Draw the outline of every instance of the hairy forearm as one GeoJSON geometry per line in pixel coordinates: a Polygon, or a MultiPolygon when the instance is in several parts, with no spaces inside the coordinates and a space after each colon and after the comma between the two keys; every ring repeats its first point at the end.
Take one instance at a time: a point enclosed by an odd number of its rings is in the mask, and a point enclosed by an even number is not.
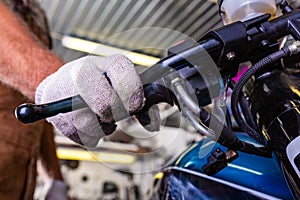
{"type": "Polygon", "coordinates": [[[63,63],[59,58],[41,45],[21,20],[15,15],[0,1],[0,40],[1,38],[0,47],[0,52],[2,52],[0,56],[0,81],[18,90],[30,98],[34,100],[34,94],[38,85],[44,78],[58,69],[63,63]]]}

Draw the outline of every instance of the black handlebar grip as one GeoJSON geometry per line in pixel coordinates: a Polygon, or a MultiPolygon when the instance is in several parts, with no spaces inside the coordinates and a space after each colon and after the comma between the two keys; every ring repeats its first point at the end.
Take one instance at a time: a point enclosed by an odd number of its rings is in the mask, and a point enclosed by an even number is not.
{"type": "Polygon", "coordinates": [[[27,103],[28,104],[23,104],[16,108],[15,113],[16,118],[20,121],[24,123],[32,123],[37,121],[43,119],[54,116],[60,113],[66,113],[75,110],[81,109],[87,107],[87,105],[82,98],[79,95],[71,97],[51,103],[39,105],[27,103]]]}
{"type": "MultiPolygon", "coordinates": [[[[24,123],[32,123],[37,121],[43,119],[54,116],[60,113],[65,113],[84,108],[88,107],[84,100],[79,95],[75,96],[64,99],[46,104],[39,105],[27,103],[28,104],[23,104],[16,108],[15,113],[16,118],[20,121],[24,123]]],[[[144,92],[146,100],[145,105],[142,110],[137,113],[132,113],[132,115],[139,114],[148,110],[151,106],[160,102],[166,102],[173,106],[173,98],[170,91],[164,86],[157,84],[153,83],[144,85],[144,92]]]]}

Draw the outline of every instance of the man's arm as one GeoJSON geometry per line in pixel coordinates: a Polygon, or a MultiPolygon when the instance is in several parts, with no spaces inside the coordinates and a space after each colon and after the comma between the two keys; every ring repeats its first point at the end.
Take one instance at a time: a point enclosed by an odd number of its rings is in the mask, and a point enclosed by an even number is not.
{"type": "Polygon", "coordinates": [[[1,0],[0,2],[0,51],[3,55],[0,55],[0,81],[18,90],[28,97],[34,100],[35,91],[40,82],[47,76],[56,71],[59,67],[63,65],[62,61],[56,56],[40,44],[33,34],[28,29],[22,21],[5,6],[1,0]]]}

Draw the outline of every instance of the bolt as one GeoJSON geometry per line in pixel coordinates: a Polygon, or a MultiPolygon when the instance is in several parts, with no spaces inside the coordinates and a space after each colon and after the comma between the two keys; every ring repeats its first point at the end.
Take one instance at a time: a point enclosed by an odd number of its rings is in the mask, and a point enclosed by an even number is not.
{"type": "Polygon", "coordinates": [[[229,60],[233,60],[235,58],[235,54],[232,50],[230,53],[229,51],[226,55],[227,59],[229,60]]]}
{"type": "Polygon", "coordinates": [[[260,42],[262,43],[260,45],[263,47],[267,47],[269,45],[269,41],[268,40],[264,40],[260,42]]]}
{"type": "Polygon", "coordinates": [[[289,49],[291,53],[291,55],[298,54],[300,51],[300,42],[299,41],[295,41],[294,43],[293,41],[293,44],[288,46],[289,49]]]}

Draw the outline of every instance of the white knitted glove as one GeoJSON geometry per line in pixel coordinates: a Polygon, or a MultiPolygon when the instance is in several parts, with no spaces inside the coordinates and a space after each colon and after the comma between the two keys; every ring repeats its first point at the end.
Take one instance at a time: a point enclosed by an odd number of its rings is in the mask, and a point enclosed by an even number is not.
{"type": "Polygon", "coordinates": [[[57,180],[52,179],[45,183],[44,187],[45,199],[46,200],[66,200],[68,199],[67,194],[67,185],[65,182],[57,180]]]}
{"type": "Polygon", "coordinates": [[[36,92],[36,103],[39,104],[47,103],[67,98],[79,94],[90,107],[58,115],[47,119],[50,122],[64,135],[77,143],[90,147],[95,146],[102,137],[113,132],[116,127],[114,122],[133,112],[137,111],[143,107],[144,103],[144,96],[142,83],[136,71],[132,62],[124,56],[120,55],[116,55],[105,58],[104,57],[90,56],[84,57],[66,64],[59,69],[59,70],[42,81],[36,92]]]}

